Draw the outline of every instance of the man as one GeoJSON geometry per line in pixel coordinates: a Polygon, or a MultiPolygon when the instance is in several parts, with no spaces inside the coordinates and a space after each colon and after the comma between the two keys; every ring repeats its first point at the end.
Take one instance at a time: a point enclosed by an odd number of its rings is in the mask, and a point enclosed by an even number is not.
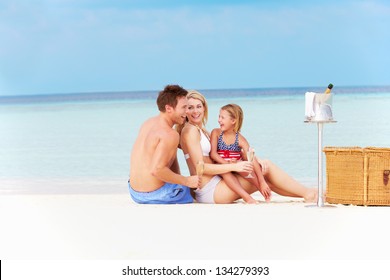
{"type": "Polygon", "coordinates": [[[176,155],[180,136],[173,128],[173,124],[183,124],[186,120],[187,98],[186,100],[187,91],[178,85],[168,85],[159,94],[157,101],[158,108],[160,112],[158,116],[153,117],[147,120],[141,127],[131,154],[129,187],[130,193],[134,201],[138,203],[157,204],[192,203],[193,199],[190,193],[190,188],[198,188],[201,179],[197,176],[191,176],[187,177],[180,175],[180,170],[176,155]]]}

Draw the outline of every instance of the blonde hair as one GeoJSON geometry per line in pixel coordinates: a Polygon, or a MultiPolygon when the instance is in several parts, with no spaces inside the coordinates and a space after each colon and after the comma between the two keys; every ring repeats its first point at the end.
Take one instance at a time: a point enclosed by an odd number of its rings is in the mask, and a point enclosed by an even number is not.
{"type": "MultiPolygon", "coordinates": [[[[188,90],[188,92],[186,96],[187,100],[192,99],[190,98],[194,99],[199,100],[202,104],[204,108],[204,115],[202,121],[203,126],[205,126],[207,122],[208,118],[208,107],[207,102],[204,96],[199,92],[195,90],[188,90]]],[[[183,125],[176,125],[175,128],[179,133],[180,134],[185,124],[181,124],[183,125]]],[[[188,122],[188,118],[187,117],[186,122],[188,122]]]]}
{"type": "Polygon", "coordinates": [[[242,108],[239,105],[235,104],[228,104],[220,108],[223,110],[227,112],[232,119],[236,120],[235,126],[234,128],[235,132],[240,132],[240,131],[242,127],[244,117],[242,108]]]}
{"type": "Polygon", "coordinates": [[[208,118],[208,107],[207,102],[204,96],[199,92],[195,90],[188,90],[187,99],[187,100],[193,98],[191,99],[195,99],[201,101],[202,104],[204,108],[204,116],[202,122],[203,126],[205,126],[207,122],[208,118]]]}

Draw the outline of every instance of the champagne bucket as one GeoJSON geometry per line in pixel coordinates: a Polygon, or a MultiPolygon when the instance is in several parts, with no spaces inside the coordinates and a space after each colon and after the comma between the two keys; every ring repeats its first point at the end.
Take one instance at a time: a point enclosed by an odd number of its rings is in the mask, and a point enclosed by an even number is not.
{"type": "Polygon", "coordinates": [[[333,94],[315,93],[307,92],[305,96],[305,104],[306,102],[305,113],[306,121],[320,122],[323,121],[325,122],[333,120],[332,105],[333,94]]]}

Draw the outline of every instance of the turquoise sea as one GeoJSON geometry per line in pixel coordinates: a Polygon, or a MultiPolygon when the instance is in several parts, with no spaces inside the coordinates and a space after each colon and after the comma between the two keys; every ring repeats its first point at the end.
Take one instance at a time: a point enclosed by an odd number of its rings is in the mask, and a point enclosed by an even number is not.
{"type": "MultiPolygon", "coordinates": [[[[36,193],[127,193],[127,181],[129,169],[129,155],[140,125],[148,118],[158,113],[155,101],[157,91],[37,95],[10,97],[0,97],[0,194],[15,193],[31,194],[36,193]]],[[[270,159],[298,180],[308,186],[316,187],[317,177],[317,125],[304,123],[304,95],[306,91],[322,92],[323,88],[303,88],[242,89],[200,90],[209,100],[209,121],[207,126],[209,130],[218,126],[217,120],[220,107],[228,103],[237,103],[244,109],[244,117],[243,134],[255,149],[258,156],[270,159]]],[[[323,146],[367,146],[390,147],[390,87],[334,87],[333,114],[337,123],[324,125],[323,146]]],[[[188,174],[183,155],[179,149],[178,156],[183,174],[188,174]]]]}

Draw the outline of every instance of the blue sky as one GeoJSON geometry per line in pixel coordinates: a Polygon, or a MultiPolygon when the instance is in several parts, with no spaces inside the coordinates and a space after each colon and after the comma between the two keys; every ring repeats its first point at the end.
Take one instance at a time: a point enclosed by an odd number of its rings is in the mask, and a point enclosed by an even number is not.
{"type": "Polygon", "coordinates": [[[189,1],[49,0],[0,0],[0,95],[11,95],[140,90],[159,90],[167,84],[176,83],[186,88],[207,89],[318,86],[325,86],[331,82],[337,86],[374,85],[390,85],[390,1],[232,1],[189,1]]]}

